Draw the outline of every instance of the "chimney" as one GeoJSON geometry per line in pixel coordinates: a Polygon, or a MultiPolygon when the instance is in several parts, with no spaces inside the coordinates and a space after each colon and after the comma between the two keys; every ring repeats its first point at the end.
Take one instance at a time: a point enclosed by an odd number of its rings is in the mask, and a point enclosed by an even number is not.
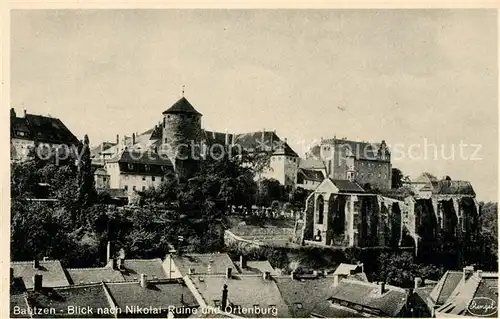
{"type": "Polygon", "coordinates": [[[232,269],[231,267],[227,267],[226,270],[226,277],[227,279],[231,279],[232,277],[232,269]]]}
{"type": "Polygon", "coordinates": [[[35,258],[33,261],[33,269],[39,269],[40,267],[39,260],[35,258]]]}
{"type": "Polygon", "coordinates": [[[467,266],[463,268],[463,281],[466,281],[474,272],[474,266],[470,265],[472,266],[467,266]]]}
{"type": "Polygon", "coordinates": [[[271,278],[270,272],[269,271],[265,271],[263,274],[263,279],[266,280],[270,280],[271,278]]]}
{"type": "Polygon", "coordinates": [[[11,108],[10,113],[11,118],[16,118],[16,113],[14,108],[11,108]]]}
{"type": "Polygon", "coordinates": [[[26,118],[27,112],[27,110],[25,109],[23,110],[24,114],[25,119],[26,118]]]}
{"type": "Polygon", "coordinates": [[[247,267],[246,258],[242,255],[240,255],[240,268],[243,269],[247,267]]]}
{"type": "Polygon", "coordinates": [[[316,277],[318,277],[318,271],[316,270],[313,271],[313,276],[316,277]]]}
{"type": "Polygon", "coordinates": [[[261,146],[263,147],[262,151],[265,151],[265,128],[264,128],[261,135],[261,146]]]}
{"type": "Polygon", "coordinates": [[[323,272],[324,274],[324,276],[328,276],[329,272],[329,271],[325,269],[323,272]]]}
{"type": "Polygon", "coordinates": [[[141,275],[140,273],[140,284],[142,288],[147,288],[148,284],[147,277],[147,275],[142,273],[141,275]]]}
{"type": "Polygon", "coordinates": [[[229,134],[227,130],[225,132],[225,146],[229,146],[229,134]]]}
{"type": "Polygon", "coordinates": [[[476,273],[477,277],[481,279],[482,277],[482,270],[477,270],[476,273]]]}
{"type": "Polygon", "coordinates": [[[33,287],[34,291],[40,291],[42,289],[42,285],[43,277],[41,274],[35,274],[33,277],[33,287]]]}
{"type": "Polygon", "coordinates": [[[195,273],[195,269],[193,268],[189,268],[188,273],[190,275],[194,275],[195,273]]]}
{"type": "Polygon", "coordinates": [[[379,288],[380,295],[384,294],[386,292],[385,285],[386,285],[385,281],[381,281],[380,283],[379,281],[379,286],[380,290],[379,288]]]}
{"type": "Polygon", "coordinates": [[[118,146],[119,142],[119,134],[117,134],[116,137],[116,143],[118,146]]]}
{"type": "Polygon", "coordinates": [[[422,278],[420,277],[415,277],[414,280],[414,288],[415,290],[420,287],[422,287],[422,278]]]}
{"type": "Polygon", "coordinates": [[[290,274],[290,278],[293,280],[297,279],[296,278],[295,270],[292,270],[290,274]]]}
{"type": "Polygon", "coordinates": [[[132,133],[132,145],[135,145],[136,135],[135,133],[132,133]]]}
{"type": "Polygon", "coordinates": [[[227,285],[225,284],[224,284],[222,293],[221,308],[224,311],[227,305],[228,293],[227,285]]]}
{"type": "Polygon", "coordinates": [[[111,241],[109,241],[107,242],[106,253],[106,262],[108,265],[111,260],[111,247],[112,249],[111,245],[111,241]]]}

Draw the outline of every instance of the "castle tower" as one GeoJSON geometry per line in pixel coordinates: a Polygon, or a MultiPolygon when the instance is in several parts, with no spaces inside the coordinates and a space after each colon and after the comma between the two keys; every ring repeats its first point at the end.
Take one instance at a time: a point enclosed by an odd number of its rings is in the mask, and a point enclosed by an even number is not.
{"type": "Polygon", "coordinates": [[[162,131],[163,129],[162,151],[166,152],[174,165],[176,172],[182,176],[190,176],[196,170],[198,162],[200,158],[200,149],[202,132],[201,127],[201,120],[202,114],[198,112],[184,96],[176,102],[170,108],[163,112],[163,120],[162,131]]]}

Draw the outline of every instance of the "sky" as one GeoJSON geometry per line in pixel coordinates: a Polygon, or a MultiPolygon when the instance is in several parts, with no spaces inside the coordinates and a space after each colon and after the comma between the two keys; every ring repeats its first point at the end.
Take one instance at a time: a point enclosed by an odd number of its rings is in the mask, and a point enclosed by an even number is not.
{"type": "Polygon", "coordinates": [[[78,137],[88,134],[92,144],[147,130],[162,120],[162,112],[181,97],[181,86],[185,84],[185,96],[203,116],[201,125],[208,130],[240,132],[275,130],[302,156],[310,144],[323,138],[344,137],[353,140],[378,142],[382,140],[402,154],[393,157],[392,165],[413,178],[426,171],[440,177],[447,175],[456,180],[471,180],[479,200],[496,200],[498,172],[498,34],[496,10],[366,10],[152,10],[88,10],[12,10],[11,15],[11,106],[21,115],[24,108],[30,113],[58,117],[78,137]]]}

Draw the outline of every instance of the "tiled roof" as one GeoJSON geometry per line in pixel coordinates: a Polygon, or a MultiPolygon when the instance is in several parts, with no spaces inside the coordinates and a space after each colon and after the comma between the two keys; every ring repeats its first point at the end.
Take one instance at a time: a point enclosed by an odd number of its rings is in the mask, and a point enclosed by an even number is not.
{"type": "Polygon", "coordinates": [[[79,142],[77,138],[71,132],[62,122],[60,119],[50,117],[46,117],[38,115],[27,114],[25,118],[32,137],[37,141],[42,142],[58,144],[77,145],[79,142]]]}
{"type": "Polygon", "coordinates": [[[349,279],[343,279],[332,291],[330,297],[335,300],[346,301],[350,303],[376,309],[388,316],[397,316],[406,303],[407,298],[407,294],[405,290],[400,288],[389,285],[385,285],[385,292],[380,295],[380,286],[377,284],[349,279]]]}
{"type": "Polygon", "coordinates": [[[303,175],[304,179],[307,180],[313,181],[320,182],[324,180],[324,176],[322,172],[320,171],[309,169],[299,168],[298,171],[298,173],[303,175]]]}
{"type": "Polygon", "coordinates": [[[39,261],[40,269],[33,269],[33,261],[15,261],[11,262],[11,266],[14,270],[14,277],[21,277],[27,289],[33,288],[33,281],[32,277],[36,274],[43,275],[43,287],[55,287],[68,286],[69,282],[59,260],[49,260],[47,261],[39,261]]]}
{"type": "Polygon", "coordinates": [[[361,270],[361,266],[362,265],[341,263],[336,269],[333,274],[344,275],[351,275],[351,273],[356,271],[357,269],[361,270]]]}
{"type": "Polygon", "coordinates": [[[259,131],[255,132],[251,132],[247,133],[235,134],[234,139],[234,144],[240,145],[241,147],[249,152],[271,152],[276,155],[286,155],[294,157],[298,157],[298,155],[286,142],[281,140],[274,131],[259,131]]]}
{"type": "Polygon", "coordinates": [[[326,169],[325,163],[320,159],[310,158],[305,159],[301,158],[300,157],[299,164],[299,168],[310,169],[326,169]]]}
{"type": "Polygon", "coordinates": [[[277,276],[278,274],[275,270],[267,260],[264,261],[247,261],[246,263],[246,267],[242,268],[238,261],[237,263],[236,263],[241,273],[246,274],[262,274],[266,272],[269,272],[271,276],[277,276]]]}
{"type": "Polygon", "coordinates": [[[146,164],[151,165],[172,166],[171,162],[166,155],[159,155],[158,153],[150,151],[146,152],[142,152],[131,150],[124,150],[111,159],[106,162],[110,163],[114,163],[116,162],[130,164],[128,163],[135,164],[146,164]]]}
{"type": "MultiPolygon", "coordinates": [[[[277,307],[277,317],[291,317],[287,306],[281,295],[280,291],[273,279],[264,279],[262,275],[243,275],[235,274],[230,280],[223,275],[198,276],[193,275],[189,277],[195,285],[198,291],[203,297],[208,306],[215,306],[217,302],[221,302],[223,287],[225,283],[228,287],[228,305],[232,304],[244,308],[252,308],[256,305],[262,309],[267,309],[273,306],[277,307]]],[[[272,313],[263,315],[256,314],[248,315],[241,314],[241,316],[248,317],[272,317],[272,313]]]]}
{"type": "Polygon", "coordinates": [[[104,267],[102,268],[80,268],[66,269],[72,283],[76,285],[83,284],[87,284],[103,282],[111,282],[124,281],[124,278],[120,272],[109,267],[104,267]]]}
{"type": "Polygon", "coordinates": [[[149,308],[168,309],[169,306],[182,307],[182,306],[191,307],[199,307],[198,303],[189,289],[185,284],[174,281],[172,282],[148,282],[148,286],[143,288],[138,282],[108,283],[105,284],[113,299],[117,306],[124,310],[128,306],[134,306],[144,308],[149,308]]]}
{"type": "MultiPolygon", "coordinates": [[[[452,294],[446,302],[435,311],[437,312],[449,315],[468,316],[474,315],[468,311],[468,306],[472,300],[487,299],[498,302],[498,273],[480,274],[474,273],[464,284],[459,286],[452,294]]],[[[480,317],[497,317],[497,312],[488,311],[484,313],[481,313],[482,309],[472,309],[472,311],[478,311],[480,317]]]]}
{"type": "Polygon", "coordinates": [[[210,274],[225,274],[227,268],[231,268],[237,270],[235,265],[230,258],[226,253],[220,253],[218,254],[194,254],[172,255],[175,264],[182,275],[184,276],[188,274],[190,268],[193,269],[195,274],[208,274],[208,267],[210,264],[210,274]]]}
{"type": "Polygon", "coordinates": [[[435,184],[433,192],[435,194],[446,195],[450,194],[455,195],[470,195],[475,196],[474,189],[469,181],[447,180],[440,180],[435,184]]]}
{"type": "Polygon", "coordinates": [[[172,105],[169,109],[165,110],[162,114],[173,113],[187,113],[192,114],[201,115],[191,104],[185,97],[183,97],[180,99],[172,105]]]}
{"type": "MultiPolygon", "coordinates": [[[[214,145],[216,144],[221,145],[225,145],[226,141],[226,133],[224,132],[219,132],[203,130],[203,138],[207,145],[214,145]]],[[[232,140],[234,135],[230,133],[227,133],[228,137],[228,143],[231,143],[232,140]]]]}
{"type": "Polygon", "coordinates": [[[343,180],[331,179],[331,180],[339,190],[339,192],[352,193],[363,193],[365,192],[363,188],[356,183],[348,180],[343,180]]]}
{"type": "Polygon", "coordinates": [[[124,264],[125,270],[122,271],[122,275],[124,276],[125,280],[132,280],[134,281],[139,279],[141,274],[145,274],[150,279],[167,279],[167,275],[164,270],[162,261],[159,257],[154,259],[126,259],[124,264]]]}
{"type": "Polygon", "coordinates": [[[380,152],[379,151],[383,143],[375,143],[355,141],[344,139],[339,139],[333,138],[323,140],[320,145],[315,145],[311,147],[308,153],[310,157],[320,159],[321,149],[322,145],[329,145],[341,150],[341,152],[349,152],[344,154],[347,156],[352,155],[357,159],[366,160],[383,161],[390,162],[390,152],[386,147],[386,153],[380,152]]]}
{"type": "Polygon", "coordinates": [[[28,300],[31,307],[49,308],[55,310],[55,314],[50,314],[42,316],[34,316],[37,317],[45,317],[49,318],[60,317],[72,318],[93,317],[114,317],[111,315],[104,315],[96,316],[97,308],[110,308],[111,306],[108,302],[108,300],[102,284],[74,286],[52,289],[47,289],[40,291],[32,291],[28,292],[28,300]],[[89,307],[93,309],[93,315],[75,314],[68,313],[68,308],[69,306],[85,308],[89,307]]]}
{"type": "Polygon", "coordinates": [[[463,277],[463,271],[447,271],[439,281],[438,283],[434,288],[430,295],[430,296],[436,303],[436,305],[442,305],[449,298],[451,294],[460,283],[463,277]]]}
{"type": "Polygon", "coordinates": [[[116,143],[108,142],[104,142],[94,147],[90,150],[91,156],[99,156],[102,152],[107,150],[112,147],[116,145],[116,143]]]}
{"type": "Polygon", "coordinates": [[[334,287],[334,280],[333,276],[323,277],[312,279],[304,279],[302,280],[292,279],[288,276],[281,276],[274,278],[283,298],[287,304],[292,317],[310,317],[312,312],[316,309],[316,304],[324,302],[329,298],[334,287]]]}

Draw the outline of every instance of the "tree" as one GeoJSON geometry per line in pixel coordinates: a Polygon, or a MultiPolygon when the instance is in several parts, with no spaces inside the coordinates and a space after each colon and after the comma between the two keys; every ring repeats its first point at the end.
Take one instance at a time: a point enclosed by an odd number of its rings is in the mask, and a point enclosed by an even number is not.
{"type": "Polygon", "coordinates": [[[404,175],[403,174],[401,170],[397,168],[392,168],[392,172],[391,176],[392,176],[391,184],[391,188],[396,189],[398,189],[403,186],[404,175]]]}
{"type": "Polygon", "coordinates": [[[259,181],[258,186],[259,188],[258,193],[257,204],[264,206],[270,206],[273,201],[275,200],[279,201],[283,200],[284,194],[284,187],[280,184],[278,180],[270,178],[264,178],[259,181]]]}
{"type": "Polygon", "coordinates": [[[89,139],[87,135],[85,135],[83,143],[80,147],[79,151],[78,170],[77,180],[78,188],[78,203],[84,207],[88,207],[94,203],[96,198],[96,192],[94,182],[94,178],[92,172],[90,150],[89,143],[89,139]]]}

